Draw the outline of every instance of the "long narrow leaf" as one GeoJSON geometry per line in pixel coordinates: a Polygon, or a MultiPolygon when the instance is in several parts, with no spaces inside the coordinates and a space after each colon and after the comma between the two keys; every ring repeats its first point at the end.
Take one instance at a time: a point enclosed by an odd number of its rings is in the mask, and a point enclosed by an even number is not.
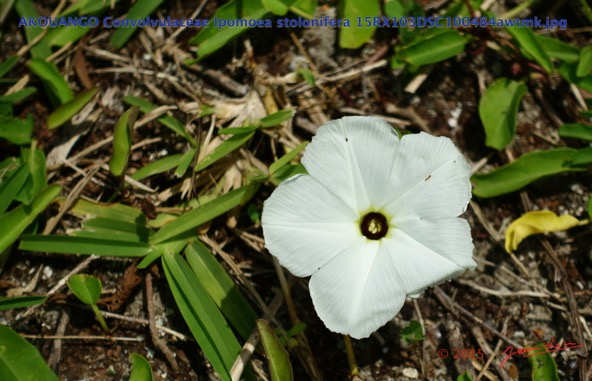
{"type": "Polygon", "coordinates": [[[0,216],[4,213],[20,191],[25,183],[29,175],[28,163],[23,163],[15,170],[5,179],[4,179],[0,185],[0,216]]]}
{"type": "Polygon", "coordinates": [[[513,162],[485,174],[479,174],[473,175],[471,179],[474,185],[473,194],[479,197],[486,198],[494,197],[512,192],[518,190],[532,182],[545,176],[576,170],[567,166],[569,163],[579,151],[574,149],[566,148],[559,148],[552,150],[535,152],[524,155],[513,162]]]}
{"type": "Polygon", "coordinates": [[[197,241],[191,245],[187,246],[185,252],[188,262],[195,273],[199,281],[207,291],[211,298],[231,324],[245,340],[248,339],[254,328],[257,315],[240,292],[226,271],[202,242],[197,241]]]}
{"type": "Polygon", "coordinates": [[[178,254],[164,253],[162,262],[166,277],[176,302],[189,328],[208,359],[221,378],[226,381],[231,380],[229,371],[240,351],[241,347],[224,318],[218,309],[187,264],[178,254]]]}
{"type": "Polygon", "coordinates": [[[58,99],[60,104],[63,104],[72,100],[73,98],[73,94],[66,81],[57,68],[53,63],[46,62],[45,60],[37,58],[33,58],[29,64],[30,70],[42,80],[48,87],[54,96],[58,99]]]}
{"type": "Polygon", "coordinates": [[[218,146],[200,162],[197,165],[194,170],[196,172],[204,169],[211,165],[217,161],[225,157],[235,150],[239,148],[249,140],[253,136],[255,132],[254,131],[246,133],[233,135],[228,139],[222,143],[218,146]]]}
{"type": "Polygon", "coordinates": [[[47,297],[42,295],[38,296],[30,296],[8,297],[0,297],[0,310],[4,310],[18,308],[22,308],[31,306],[43,303],[47,297]]]}
{"type": "Polygon", "coordinates": [[[0,375],[2,375],[2,380],[7,381],[28,381],[33,380],[58,381],[58,378],[49,368],[35,347],[21,337],[20,335],[4,325],[0,325],[0,362],[0,375]]]}
{"type": "Polygon", "coordinates": [[[167,240],[175,236],[196,228],[205,223],[217,217],[235,207],[239,205],[245,192],[246,188],[242,187],[226,194],[195,209],[185,213],[174,221],[166,225],[155,234],[150,241],[153,245],[167,240]]]}
{"type": "MultiPolygon", "coordinates": [[[[159,7],[158,6],[165,0],[138,0],[130,9],[125,20],[134,20],[136,21],[144,19],[159,7]]],[[[138,27],[134,27],[120,27],[116,29],[115,33],[111,36],[110,43],[116,50],[122,48],[138,27]]]]}
{"type": "Polygon", "coordinates": [[[257,320],[257,326],[263,347],[268,358],[269,362],[269,367],[272,381],[288,381],[293,380],[293,374],[291,365],[288,354],[284,347],[280,343],[278,337],[274,334],[267,322],[261,319],[257,320]]]}
{"type": "Polygon", "coordinates": [[[95,96],[99,89],[95,87],[84,91],[76,96],[75,98],[59,107],[48,116],[47,123],[49,129],[53,129],[58,127],[65,123],[75,115],[95,96]]]}
{"type": "Polygon", "coordinates": [[[131,150],[133,127],[135,123],[139,110],[138,108],[132,107],[123,114],[115,125],[113,136],[113,153],[109,163],[109,167],[112,174],[116,176],[122,176],[126,170],[130,152],[131,150]]]}
{"type": "Polygon", "coordinates": [[[40,213],[59,195],[61,188],[56,185],[52,185],[40,193],[33,201],[30,206],[21,205],[0,217],[0,253],[4,252],[22,233],[28,225],[30,225],[37,216],[40,213]]]}
{"type": "Polygon", "coordinates": [[[46,236],[26,235],[22,237],[19,249],[29,251],[68,254],[98,255],[102,256],[123,257],[140,257],[144,256],[150,252],[150,248],[147,244],[128,242],[106,239],[102,239],[82,237],[62,236],[56,235],[46,236]]]}
{"type": "MultiPolygon", "coordinates": [[[[166,114],[157,118],[157,121],[174,132],[185,138],[191,145],[195,146],[196,142],[186,130],[183,124],[172,116],[166,114]]],[[[138,97],[131,96],[127,96],[122,99],[130,105],[139,107],[142,113],[148,113],[157,108],[157,106],[146,100],[138,97]]]]}

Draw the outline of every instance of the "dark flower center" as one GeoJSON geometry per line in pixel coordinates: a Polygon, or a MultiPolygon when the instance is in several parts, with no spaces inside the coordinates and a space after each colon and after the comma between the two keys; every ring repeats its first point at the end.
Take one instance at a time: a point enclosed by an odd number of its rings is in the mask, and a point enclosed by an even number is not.
{"type": "Polygon", "coordinates": [[[389,227],[388,222],[386,218],[383,214],[375,212],[370,212],[363,217],[360,224],[360,229],[362,234],[367,238],[373,240],[379,240],[386,236],[389,227]]]}

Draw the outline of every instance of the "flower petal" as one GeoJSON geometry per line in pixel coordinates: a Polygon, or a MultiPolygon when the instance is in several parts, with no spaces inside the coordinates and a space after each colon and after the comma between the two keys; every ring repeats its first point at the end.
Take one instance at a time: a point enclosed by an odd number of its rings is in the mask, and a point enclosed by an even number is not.
{"type": "Polygon", "coordinates": [[[302,161],[309,174],[322,183],[352,208],[361,211],[366,211],[371,207],[377,207],[384,203],[385,182],[391,173],[391,168],[394,162],[399,140],[396,134],[390,125],[381,119],[368,117],[345,117],[338,120],[332,121],[320,127],[316,135],[306,149],[302,161]]]}
{"type": "Polygon", "coordinates": [[[353,245],[355,241],[363,238],[356,223],[358,217],[357,213],[332,193],[323,185],[308,175],[302,175],[282,182],[265,202],[262,214],[262,224],[266,248],[279,259],[280,263],[296,276],[309,276],[342,251],[353,245]]]}
{"type": "Polygon", "coordinates": [[[470,168],[463,156],[454,145],[450,139],[442,137],[434,137],[424,133],[413,135],[407,135],[402,138],[398,151],[392,174],[389,178],[387,187],[391,196],[391,201],[384,208],[390,215],[399,220],[409,219],[455,217],[464,212],[471,197],[470,168]]]}
{"type": "Polygon", "coordinates": [[[472,242],[470,227],[469,223],[465,220],[460,218],[448,218],[429,220],[408,220],[397,222],[395,217],[395,226],[409,237],[434,252],[451,261],[461,267],[469,269],[477,267],[472,257],[474,246],[472,242]]]}
{"type": "Polygon", "coordinates": [[[417,240],[400,229],[393,229],[391,238],[387,239],[383,239],[382,243],[391,261],[388,265],[398,282],[398,286],[407,295],[416,295],[422,292],[430,286],[434,286],[461,274],[467,269],[457,264],[451,259],[431,249],[422,242],[417,240]]]}
{"type": "Polygon", "coordinates": [[[406,292],[401,286],[392,267],[390,253],[386,252],[378,241],[370,241],[363,239],[343,252],[312,275],[309,286],[315,309],[320,318],[331,331],[346,334],[358,339],[367,337],[394,317],[404,304],[406,292]]]}

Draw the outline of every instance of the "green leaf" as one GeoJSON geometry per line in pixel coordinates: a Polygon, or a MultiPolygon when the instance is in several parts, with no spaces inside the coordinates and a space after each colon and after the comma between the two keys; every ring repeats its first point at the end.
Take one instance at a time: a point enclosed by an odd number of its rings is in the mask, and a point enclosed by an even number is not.
{"type": "Polygon", "coordinates": [[[34,87],[25,87],[23,89],[8,95],[0,96],[0,103],[7,103],[13,105],[14,105],[20,102],[29,96],[35,93],[38,90],[34,87]]]}
{"type": "Polygon", "coordinates": [[[83,274],[78,274],[73,276],[67,281],[68,286],[72,293],[78,297],[83,303],[90,305],[96,304],[99,299],[101,295],[102,289],[101,281],[97,278],[89,275],[83,274]]]}
{"type": "Polygon", "coordinates": [[[532,29],[519,27],[509,27],[505,29],[509,33],[519,46],[523,53],[533,58],[546,72],[550,73],[553,69],[553,65],[550,58],[545,51],[532,29]]]}
{"type": "Polygon", "coordinates": [[[125,205],[116,203],[112,204],[100,204],[82,199],[78,199],[70,211],[71,212],[80,217],[88,218],[99,217],[117,220],[142,225],[146,225],[147,220],[145,215],[138,209],[125,205]]]}
{"type": "Polygon", "coordinates": [[[469,374],[467,370],[466,372],[462,374],[457,377],[457,381],[472,381],[472,379],[469,374]]]}
{"type": "Polygon", "coordinates": [[[229,154],[239,148],[249,140],[253,136],[255,132],[253,130],[252,132],[237,134],[233,135],[218,146],[209,154],[206,156],[195,166],[194,171],[197,172],[202,170],[206,168],[229,154]]]}
{"type": "Polygon", "coordinates": [[[291,365],[288,354],[284,347],[281,345],[279,340],[273,332],[266,321],[259,319],[257,321],[257,326],[263,347],[269,362],[269,369],[272,381],[288,381],[293,380],[293,374],[291,365]]]}
{"type": "Polygon", "coordinates": [[[104,239],[55,235],[43,236],[45,235],[24,235],[21,240],[19,248],[21,250],[65,254],[72,254],[93,255],[119,257],[142,257],[149,253],[151,249],[147,244],[134,242],[128,242],[109,239],[104,239]]]}
{"type": "Polygon", "coordinates": [[[341,0],[340,5],[340,9],[342,13],[342,18],[352,21],[352,27],[342,27],[340,30],[339,43],[340,47],[348,49],[356,49],[360,47],[365,43],[370,41],[376,28],[374,24],[362,27],[358,27],[355,20],[359,17],[363,20],[367,17],[378,17],[380,14],[380,2],[377,0],[367,0],[363,1],[355,0],[341,0]]]}
{"type": "MultiPolygon", "coordinates": [[[[185,138],[191,145],[195,146],[196,142],[189,134],[185,129],[184,125],[180,121],[169,115],[165,114],[155,119],[160,123],[174,132],[185,138]]],[[[148,113],[157,108],[157,106],[148,101],[141,98],[136,97],[132,96],[125,96],[123,100],[130,105],[139,107],[142,113],[148,113]]]]}
{"type": "Polygon", "coordinates": [[[577,66],[576,72],[576,76],[582,78],[587,76],[592,73],[592,46],[586,46],[581,50],[580,55],[580,59],[577,66]]]}
{"type": "Polygon", "coordinates": [[[172,155],[168,155],[158,160],[152,162],[143,167],[131,175],[132,178],[139,181],[151,176],[165,172],[170,170],[179,166],[183,157],[183,154],[176,154],[172,155]]]}
{"type": "Polygon", "coordinates": [[[309,142],[303,142],[296,147],[291,151],[283,156],[275,162],[270,165],[269,170],[270,175],[276,174],[275,173],[287,164],[299,154],[306,146],[309,142]]]}
{"type": "Polygon", "coordinates": [[[562,63],[557,69],[561,76],[569,82],[574,84],[580,88],[588,92],[592,93],[592,74],[582,78],[578,77],[576,73],[577,70],[575,65],[570,64],[566,63],[562,63]]]}
{"type": "Polygon", "coordinates": [[[409,63],[415,66],[420,66],[440,62],[455,56],[464,51],[467,40],[458,32],[454,30],[448,30],[438,33],[431,33],[425,36],[418,36],[412,44],[400,50],[396,56],[397,60],[401,60],[409,63]]]}
{"type": "Polygon", "coordinates": [[[574,46],[559,40],[555,38],[548,37],[543,35],[536,35],[539,42],[544,51],[551,57],[568,63],[574,64],[578,62],[580,58],[580,50],[574,46]]]}
{"type": "Polygon", "coordinates": [[[479,102],[479,115],[484,126],[486,135],[486,146],[500,150],[507,146],[514,137],[515,132],[518,109],[522,98],[527,91],[527,87],[523,83],[514,81],[507,78],[499,78],[490,84],[481,98],[479,102]]]}
{"type": "Polygon", "coordinates": [[[277,170],[270,178],[270,182],[276,186],[277,186],[283,181],[289,178],[299,174],[307,174],[306,170],[302,164],[290,165],[292,164],[287,164],[277,170]]]}
{"type": "Polygon", "coordinates": [[[59,71],[55,64],[47,62],[44,59],[34,58],[28,64],[29,69],[43,81],[48,87],[52,95],[56,97],[60,104],[65,104],[73,99],[73,94],[66,81],[59,71]]]}
{"type": "Polygon", "coordinates": [[[22,163],[17,169],[11,172],[9,176],[2,180],[0,184],[0,216],[4,213],[20,191],[24,185],[29,175],[29,169],[27,163],[22,163]]]}
{"type": "Polygon", "coordinates": [[[565,124],[559,127],[558,133],[560,137],[567,138],[575,138],[585,140],[592,141],[592,125],[588,125],[577,123],[572,124],[565,124]]]}
{"type": "Polygon", "coordinates": [[[276,15],[283,16],[289,11],[290,5],[295,1],[269,0],[261,0],[262,4],[264,8],[276,15]]]}
{"type": "Polygon", "coordinates": [[[185,251],[186,257],[198,280],[203,286],[217,306],[239,334],[247,341],[255,326],[257,315],[243,296],[239,291],[235,284],[226,271],[204,244],[198,241],[186,247],[185,251]]]}
{"type": "Polygon", "coordinates": [[[122,176],[126,170],[130,152],[131,152],[132,138],[133,129],[139,110],[137,107],[133,106],[122,115],[115,126],[113,136],[113,154],[109,162],[109,166],[111,173],[115,176],[122,176]]]}
{"type": "MultiPolygon", "coordinates": [[[[198,59],[202,59],[212,54],[224,46],[231,40],[251,28],[247,26],[241,27],[225,27],[221,29],[213,24],[213,19],[210,19],[209,25],[198,33],[195,37],[190,40],[190,43],[198,46],[198,59]]],[[[260,0],[231,0],[227,2],[216,11],[213,17],[219,20],[234,20],[238,19],[255,20],[263,19],[269,16],[269,12],[264,7],[260,0]]]]}
{"type": "MultiPolygon", "coordinates": [[[[125,19],[137,21],[144,19],[159,7],[158,6],[165,0],[138,0],[129,10],[125,19]]],[[[110,39],[110,45],[118,50],[122,48],[133,34],[137,28],[137,26],[133,27],[117,27],[110,39]]]]}
{"type": "Polygon", "coordinates": [[[290,11],[300,16],[310,19],[314,17],[313,15],[318,5],[318,0],[298,0],[290,7],[290,11]]]}
{"type": "MultiPolygon", "coordinates": [[[[40,16],[39,15],[33,3],[29,0],[15,0],[14,7],[20,17],[32,17],[36,19],[40,16]]],[[[43,37],[31,48],[30,53],[33,58],[38,58],[45,59],[52,54],[51,48],[43,37]]],[[[43,30],[45,28],[28,26],[23,28],[26,38],[28,43],[32,43],[43,30]]]]}
{"type": "Polygon", "coordinates": [[[194,162],[197,151],[196,148],[190,148],[183,154],[180,160],[180,162],[175,172],[175,176],[180,178],[184,176],[190,165],[194,162]]]}
{"type": "Polygon", "coordinates": [[[152,236],[151,244],[156,244],[167,240],[197,227],[217,217],[239,205],[245,192],[246,188],[242,187],[217,198],[193,210],[186,212],[174,221],[166,225],[152,236]]]}
{"type": "MultiPolygon", "coordinates": [[[[73,232],[77,236],[84,236],[77,233],[91,233],[95,234],[95,237],[103,239],[107,237],[113,240],[120,240],[128,242],[143,243],[147,243],[148,239],[152,235],[152,231],[144,224],[140,224],[135,222],[130,222],[108,218],[94,218],[86,221],[81,228],[84,230],[73,232]]],[[[85,235],[89,237],[93,235],[85,235]]]]}
{"type": "Polygon", "coordinates": [[[527,357],[529,363],[532,369],[532,381],[559,381],[560,379],[558,375],[556,363],[550,353],[547,352],[547,349],[544,344],[540,344],[534,348],[539,348],[539,349],[529,353],[527,357]]]}
{"type": "Polygon", "coordinates": [[[30,381],[34,380],[53,381],[59,381],[57,376],[51,371],[35,347],[22,338],[20,335],[4,325],[0,325],[0,373],[3,381],[30,381]]]}
{"type": "Polygon", "coordinates": [[[513,162],[505,165],[486,174],[474,174],[471,179],[474,185],[473,195],[484,198],[490,198],[513,192],[520,189],[534,181],[546,176],[570,171],[577,170],[566,166],[579,151],[571,148],[558,148],[553,150],[532,152],[524,155],[513,162]]]}
{"type": "Polygon", "coordinates": [[[303,68],[297,70],[296,73],[300,75],[310,86],[316,86],[316,80],[314,74],[308,69],[303,68]]]}
{"type": "Polygon", "coordinates": [[[48,187],[37,196],[29,206],[21,205],[9,212],[0,216],[0,253],[4,252],[22,233],[28,225],[30,225],[40,212],[41,213],[59,194],[61,189],[58,185],[53,185],[48,187]]]}
{"type": "Polygon", "coordinates": [[[35,148],[35,141],[32,145],[32,149],[27,148],[23,148],[21,152],[23,160],[27,162],[30,174],[31,186],[28,190],[29,195],[28,199],[32,200],[41,190],[47,187],[46,165],[44,152],[40,149],[35,148]]]}
{"type": "Polygon", "coordinates": [[[587,207],[587,211],[589,216],[592,217],[592,197],[590,197],[588,203],[587,207]]]}
{"type": "Polygon", "coordinates": [[[19,57],[15,55],[8,58],[0,64],[0,78],[2,77],[8,72],[12,69],[17,62],[19,57]]]}
{"type": "Polygon", "coordinates": [[[153,381],[153,375],[151,367],[148,361],[142,356],[133,352],[130,356],[130,360],[132,364],[132,370],[129,381],[153,381]]]}
{"type": "Polygon", "coordinates": [[[47,123],[49,129],[57,128],[69,120],[75,115],[95,96],[99,89],[95,87],[84,91],[77,95],[75,98],[59,107],[48,116],[47,123]]]}
{"type": "Polygon", "coordinates": [[[267,116],[261,119],[261,127],[265,128],[272,127],[276,126],[291,119],[295,113],[294,110],[289,109],[285,109],[274,113],[267,116]]]}
{"type": "Polygon", "coordinates": [[[179,254],[165,253],[162,257],[163,268],[172,293],[179,309],[191,332],[207,358],[221,378],[226,381],[232,380],[229,371],[240,352],[241,347],[221,313],[188,265],[179,254]]]}
{"type": "Polygon", "coordinates": [[[404,341],[408,344],[414,343],[419,341],[425,338],[423,334],[422,327],[419,322],[415,320],[411,320],[408,326],[402,329],[401,334],[404,341]]]}
{"type": "Polygon", "coordinates": [[[0,310],[5,310],[17,308],[21,308],[28,307],[39,304],[43,303],[47,298],[46,296],[39,295],[41,296],[30,296],[8,297],[0,297],[0,310]]]}
{"type": "Polygon", "coordinates": [[[582,149],[573,156],[574,157],[565,164],[568,166],[574,167],[587,166],[591,164],[592,164],[592,147],[587,147],[589,148],[582,149]]]}
{"type": "Polygon", "coordinates": [[[33,130],[34,121],[30,113],[25,119],[10,117],[4,117],[0,116],[0,138],[5,139],[14,144],[19,145],[30,143],[33,130]]]}

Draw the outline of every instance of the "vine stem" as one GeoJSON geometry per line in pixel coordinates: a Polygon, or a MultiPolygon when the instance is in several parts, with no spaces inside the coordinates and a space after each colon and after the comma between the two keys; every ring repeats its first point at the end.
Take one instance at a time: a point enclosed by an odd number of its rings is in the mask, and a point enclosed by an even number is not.
{"type": "Polygon", "coordinates": [[[350,373],[352,377],[356,376],[359,374],[358,367],[356,361],[351,338],[349,335],[343,335],[348,362],[350,367],[350,373]]]}

